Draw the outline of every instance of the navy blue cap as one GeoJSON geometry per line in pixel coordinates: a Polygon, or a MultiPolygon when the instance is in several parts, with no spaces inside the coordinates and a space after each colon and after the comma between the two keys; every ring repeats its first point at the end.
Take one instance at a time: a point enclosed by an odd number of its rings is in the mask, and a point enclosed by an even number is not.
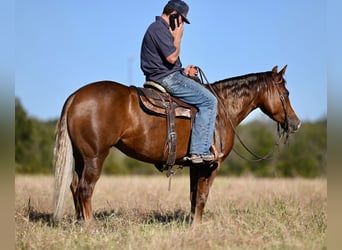
{"type": "Polygon", "coordinates": [[[182,16],[184,21],[189,24],[190,24],[189,19],[188,21],[187,16],[189,9],[188,5],[183,1],[181,0],[171,0],[167,3],[167,7],[168,6],[182,16]]]}

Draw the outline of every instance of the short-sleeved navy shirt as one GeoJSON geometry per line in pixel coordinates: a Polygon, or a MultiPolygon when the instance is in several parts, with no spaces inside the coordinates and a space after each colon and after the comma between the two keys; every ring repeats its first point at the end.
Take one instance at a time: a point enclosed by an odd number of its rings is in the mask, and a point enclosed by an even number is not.
{"type": "Polygon", "coordinates": [[[169,26],[165,20],[161,17],[157,15],[156,21],[151,24],[148,28],[145,34],[142,42],[141,53],[141,68],[145,76],[147,81],[153,81],[159,83],[168,75],[174,72],[181,70],[182,66],[180,59],[178,58],[175,64],[170,64],[166,59],[169,55],[173,53],[176,49],[173,42],[174,40],[172,35],[169,30],[169,26]]]}

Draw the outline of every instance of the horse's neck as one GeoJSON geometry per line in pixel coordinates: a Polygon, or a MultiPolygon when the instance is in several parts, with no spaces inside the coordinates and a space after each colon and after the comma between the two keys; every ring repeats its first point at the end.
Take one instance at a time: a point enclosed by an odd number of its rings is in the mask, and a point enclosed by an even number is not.
{"type": "Polygon", "coordinates": [[[260,106],[259,98],[262,93],[261,88],[256,83],[254,87],[248,87],[248,84],[253,81],[256,82],[258,78],[255,76],[251,76],[249,77],[243,78],[236,80],[231,80],[223,81],[219,83],[213,85],[214,89],[218,96],[219,100],[219,104],[218,111],[221,118],[225,117],[226,119],[230,119],[235,128],[241,121],[247,117],[249,113],[260,106]]]}
{"type": "Polygon", "coordinates": [[[235,127],[251,113],[254,109],[258,108],[258,105],[254,102],[254,98],[252,97],[249,99],[244,99],[240,101],[236,100],[228,100],[228,102],[226,98],[222,103],[224,104],[218,108],[222,110],[222,114],[228,119],[230,119],[234,126],[235,127]]]}

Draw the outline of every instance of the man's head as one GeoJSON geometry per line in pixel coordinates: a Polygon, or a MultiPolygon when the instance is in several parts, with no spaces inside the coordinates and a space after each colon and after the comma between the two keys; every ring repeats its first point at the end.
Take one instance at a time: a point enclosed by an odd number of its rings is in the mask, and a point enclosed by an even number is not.
{"type": "Polygon", "coordinates": [[[169,15],[174,11],[181,15],[184,21],[185,22],[189,24],[190,24],[189,19],[188,21],[187,16],[189,9],[188,5],[183,1],[181,0],[170,0],[166,5],[164,8],[163,13],[164,14],[169,15]]]}

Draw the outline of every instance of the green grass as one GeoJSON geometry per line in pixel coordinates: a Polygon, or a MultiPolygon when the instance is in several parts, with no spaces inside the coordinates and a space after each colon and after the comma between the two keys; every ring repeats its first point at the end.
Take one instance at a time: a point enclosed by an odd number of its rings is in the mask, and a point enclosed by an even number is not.
{"type": "Polygon", "coordinates": [[[165,176],[155,177],[112,177],[102,176],[97,184],[93,198],[93,205],[97,220],[92,226],[80,225],[73,217],[73,207],[70,196],[64,219],[57,225],[50,225],[49,218],[51,211],[52,177],[37,177],[17,176],[16,181],[16,206],[15,210],[16,240],[15,245],[16,249],[326,249],[327,233],[327,190],[326,179],[307,180],[303,179],[274,179],[230,178],[218,177],[214,182],[205,211],[202,224],[194,229],[187,222],[189,213],[189,182],[187,177],[173,177],[172,188],[168,193],[168,181],[165,176]]]}

